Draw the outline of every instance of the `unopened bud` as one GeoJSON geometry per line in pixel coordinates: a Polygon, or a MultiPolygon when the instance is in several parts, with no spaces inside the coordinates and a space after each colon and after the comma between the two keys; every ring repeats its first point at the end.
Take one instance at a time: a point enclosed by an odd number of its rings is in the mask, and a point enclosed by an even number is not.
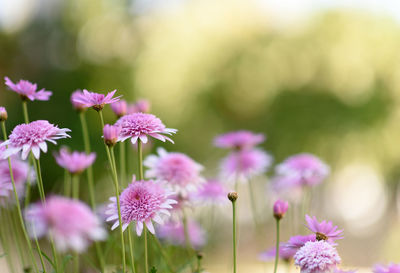
{"type": "Polygon", "coordinates": [[[121,130],[121,127],[113,125],[106,124],[103,129],[103,136],[105,144],[110,147],[114,146],[118,140],[119,134],[121,130]]]}
{"type": "Polygon", "coordinates": [[[282,219],[286,212],[287,212],[288,208],[288,202],[280,200],[277,200],[274,204],[273,209],[273,213],[274,217],[278,220],[282,219]]]}
{"type": "Polygon", "coordinates": [[[231,202],[235,202],[238,198],[238,193],[236,192],[232,192],[228,193],[228,198],[231,202]]]}
{"type": "Polygon", "coordinates": [[[8,115],[6,109],[4,107],[0,107],[0,121],[6,121],[8,117],[8,115]]]}

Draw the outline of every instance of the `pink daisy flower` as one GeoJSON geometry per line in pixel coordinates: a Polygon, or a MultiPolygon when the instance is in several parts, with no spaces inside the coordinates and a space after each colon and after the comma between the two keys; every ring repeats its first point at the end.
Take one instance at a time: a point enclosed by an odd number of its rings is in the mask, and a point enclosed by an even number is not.
{"type": "Polygon", "coordinates": [[[79,152],[75,151],[71,153],[65,148],[61,148],[58,154],[55,154],[55,158],[58,165],[65,169],[66,169],[72,174],[78,174],[82,172],[90,166],[92,165],[96,158],[96,154],[95,153],[87,154],[84,152],[79,152]]]}
{"type": "MultiPolygon", "coordinates": [[[[279,258],[284,260],[287,261],[291,260],[295,254],[296,252],[296,250],[288,249],[283,246],[285,245],[281,243],[279,249],[279,258]]],[[[266,262],[274,260],[276,255],[276,249],[275,247],[271,247],[271,248],[267,250],[260,253],[259,256],[258,255],[260,261],[266,262]]]]}
{"type": "Polygon", "coordinates": [[[119,101],[119,100],[121,96],[120,96],[113,98],[113,97],[116,92],[116,90],[114,90],[106,95],[93,92],[89,92],[88,90],[84,89],[83,92],[83,96],[78,96],[73,98],[74,103],[79,103],[85,106],[86,107],[92,107],[94,110],[99,111],[103,109],[106,104],[110,104],[119,101]]]}
{"type": "Polygon", "coordinates": [[[265,135],[261,134],[256,134],[252,132],[243,130],[240,131],[230,132],[216,137],[214,141],[214,145],[221,148],[245,149],[253,148],[255,146],[265,141],[265,135]]]}
{"type": "Polygon", "coordinates": [[[49,100],[49,99],[53,92],[45,90],[44,88],[38,91],[37,90],[37,85],[25,80],[21,80],[17,83],[15,84],[7,77],[5,77],[5,83],[8,88],[13,91],[19,94],[20,96],[23,100],[27,100],[28,99],[32,101],[37,100],[45,101],[49,100]]]}
{"type": "Polygon", "coordinates": [[[0,107],[0,121],[6,121],[8,117],[8,115],[6,109],[4,107],[0,107]]]}
{"type": "Polygon", "coordinates": [[[139,138],[143,143],[147,143],[148,139],[148,136],[158,139],[164,142],[167,140],[174,143],[170,138],[164,135],[165,134],[169,135],[174,134],[178,131],[176,129],[166,128],[160,119],[155,116],[151,114],[139,113],[134,113],[122,117],[115,123],[122,128],[120,135],[120,141],[124,141],[129,138],[131,138],[132,145],[136,143],[139,138]]]}
{"type": "Polygon", "coordinates": [[[143,113],[149,113],[150,111],[150,102],[147,100],[144,99],[140,99],[136,101],[136,103],[129,105],[128,108],[127,113],[130,114],[142,112],[143,113]]]}
{"type": "Polygon", "coordinates": [[[267,153],[259,149],[252,149],[248,150],[234,151],[224,158],[221,164],[221,173],[223,178],[227,178],[234,181],[237,180],[244,182],[250,179],[255,176],[265,173],[272,163],[272,157],[267,153]]]}
{"type": "Polygon", "coordinates": [[[304,246],[299,249],[294,256],[295,265],[301,267],[301,273],[318,273],[333,272],[341,261],[341,259],[336,250],[332,245],[327,242],[323,241],[317,241],[313,242],[306,242],[304,246]]]}
{"type": "MultiPolygon", "coordinates": [[[[170,221],[165,223],[157,228],[157,237],[168,242],[173,245],[181,246],[185,246],[185,233],[183,224],[179,221],[170,221]]],[[[188,236],[191,244],[195,249],[199,249],[205,245],[206,241],[206,233],[198,223],[194,221],[188,221],[188,236]]]]}
{"type": "Polygon", "coordinates": [[[307,215],[306,214],[307,228],[309,229],[316,234],[316,239],[319,240],[324,240],[332,242],[336,240],[344,238],[343,235],[343,230],[338,230],[338,227],[333,225],[331,221],[327,222],[325,220],[321,222],[318,222],[315,216],[311,217],[307,215]]]}
{"type": "Polygon", "coordinates": [[[276,167],[277,174],[282,176],[286,176],[293,180],[293,182],[301,186],[306,185],[311,186],[319,184],[328,176],[330,172],[330,168],[316,156],[309,154],[299,154],[290,157],[276,167]]]}
{"type": "MultiPolygon", "coordinates": [[[[164,223],[160,215],[170,215],[168,209],[172,209],[171,204],[176,204],[175,200],[169,198],[172,193],[165,189],[164,185],[160,182],[156,182],[151,180],[147,181],[143,180],[135,182],[135,177],[132,182],[120,195],[120,204],[123,230],[125,230],[131,222],[136,222],[136,231],[138,236],[141,235],[143,228],[143,224],[146,224],[147,229],[154,234],[155,232],[152,221],[161,224],[164,223]]],[[[111,229],[113,230],[119,226],[118,212],[116,199],[115,197],[111,197],[106,214],[110,215],[107,219],[107,221],[115,221],[111,229]]]]}
{"type": "Polygon", "coordinates": [[[316,236],[315,234],[312,234],[308,235],[304,235],[306,236],[301,235],[297,235],[292,237],[287,241],[289,242],[284,243],[284,247],[288,249],[294,250],[295,252],[299,249],[304,246],[306,242],[315,242],[316,240],[316,236]]]}
{"type": "Polygon", "coordinates": [[[79,102],[85,99],[84,96],[83,92],[79,89],[75,91],[71,94],[71,95],[70,99],[71,103],[75,110],[76,110],[79,112],[84,111],[86,108],[86,104],[79,102]]]}
{"type": "Polygon", "coordinates": [[[149,155],[144,161],[144,166],[150,168],[145,173],[145,178],[155,178],[159,180],[167,182],[167,185],[171,186],[175,192],[185,195],[189,192],[195,190],[204,182],[204,178],[199,174],[204,168],[186,155],[182,153],[173,152],[169,153],[164,148],[157,148],[158,155],[149,155]]]}
{"type": "Polygon", "coordinates": [[[111,104],[110,105],[111,108],[115,115],[119,118],[127,114],[127,112],[128,106],[126,101],[124,100],[120,100],[111,104]]]}
{"type": "Polygon", "coordinates": [[[16,126],[13,130],[7,141],[3,142],[0,146],[8,146],[3,154],[3,158],[6,158],[10,156],[19,153],[21,150],[22,152],[21,156],[24,161],[31,150],[36,159],[39,159],[40,155],[40,150],[46,153],[47,151],[47,145],[46,141],[56,144],[55,140],[70,137],[67,133],[71,130],[65,128],[61,129],[45,120],[38,120],[32,122],[28,124],[21,124],[16,126]]]}
{"type": "Polygon", "coordinates": [[[45,236],[52,236],[56,246],[59,251],[64,252],[70,249],[77,252],[82,252],[86,250],[91,241],[104,240],[106,237],[106,233],[97,217],[86,204],[78,200],[74,200],[59,196],[52,196],[46,200],[46,204],[40,203],[33,204],[25,210],[25,218],[30,236],[39,238],[45,236]]]}
{"type": "Polygon", "coordinates": [[[205,204],[226,203],[228,202],[227,195],[229,191],[220,181],[213,179],[209,179],[206,183],[202,184],[198,190],[194,192],[191,196],[192,199],[199,202],[201,204],[205,204]]]}
{"type": "Polygon", "coordinates": [[[391,263],[386,266],[384,265],[378,265],[380,264],[375,265],[373,269],[373,273],[400,273],[400,264],[397,264],[391,263]]]}

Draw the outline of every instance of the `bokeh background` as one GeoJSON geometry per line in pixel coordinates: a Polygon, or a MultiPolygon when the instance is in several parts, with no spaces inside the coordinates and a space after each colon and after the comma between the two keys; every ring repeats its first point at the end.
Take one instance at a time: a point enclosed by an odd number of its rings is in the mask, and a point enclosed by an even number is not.
{"type": "MultiPolygon", "coordinates": [[[[83,151],[79,120],[69,101],[70,92],[80,87],[103,93],[115,89],[128,100],[146,98],[152,102],[152,112],[161,118],[168,127],[179,129],[174,145],[164,145],[167,149],[185,152],[204,165],[208,176],[217,175],[219,159],[226,154],[211,146],[214,135],[231,130],[246,129],[264,133],[269,137],[263,146],[279,162],[289,155],[301,152],[316,153],[332,167],[332,176],[313,193],[311,212],[321,218],[333,220],[345,229],[346,238],[340,242],[339,251],[345,264],[351,267],[370,267],[374,262],[400,261],[399,187],[400,169],[400,4],[395,1],[325,1],[321,0],[281,1],[258,0],[0,0],[0,77],[8,76],[13,80],[26,79],[54,92],[50,102],[29,103],[30,119],[47,119],[53,123],[72,129],[72,139],[62,143],[83,151]]],[[[265,233],[254,233],[248,208],[242,208],[241,249],[241,263],[249,265],[258,264],[257,253],[274,243],[268,196],[265,192],[266,177],[261,177],[257,183],[261,214],[265,216],[265,233]]],[[[217,229],[212,235],[221,239],[205,250],[205,263],[217,273],[229,268],[230,246],[229,236],[220,237],[217,229]]],[[[22,109],[18,97],[1,85],[0,90],[0,104],[7,107],[9,114],[9,129],[22,122],[22,109]]],[[[43,157],[46,188],[61,188],[63,171],[56,166],[52,156],[43,157]]],[[[97,117],[94,112],[89,114],[93,145],[98,149],[99,163],[104,157],[97,117]]],[[[106,201],[108,191],[100,181],[97,185],[98,196],[106,201]]],[[[96,163],[97,176],[99,180],[106,164],[96,163]]],[[[110,110],[106,108],[106,120],[112,123],[115,119],[110,110]]],[[[221,222],[221,230],[229,225],[221,222]]],[[[230,210],[220,210],[221,216],[230,210]]],[[[287,230],[283,239],[291,235],[287,230]]]]}

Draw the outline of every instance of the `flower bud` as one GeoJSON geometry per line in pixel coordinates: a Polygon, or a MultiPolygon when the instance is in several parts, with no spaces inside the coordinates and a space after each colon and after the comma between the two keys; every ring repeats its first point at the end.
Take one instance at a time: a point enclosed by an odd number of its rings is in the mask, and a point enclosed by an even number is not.
{"type": "Polygon", "coordinates": [[[238,193],[236,192],[232,192],[228,193],[228,198],[231,202],[235,202],[238,198],[238,193]]]}
{"type": "Polygon", "coordinates": [[[6,121],[8,117],[8,115],[6,109],[4,107],[0,107],[0,121],[6,121]]]}
{"type": "Polygon", "coordinates": [[[110,104],[111,108],[115,115],[119,118],[125,115],[126,115],[127,111],[127,107],[128,107],[127,103],[125,100],[121,100],[110,104]]]}
{"type": "Polygon", "coordinates": [[[278,220],[282,219],[286,212],[287,212],[288,208],[288,202],[280,200],[277,200],[274,204],[273,209],[273,213],[274,217],[278,220]]]}
{"type": "Polygon", "coordinates": [[[103,129],[103,135],[105,144],[110,147],[114,146],[118,140],[119,135],[121,131],[121,127],[114,125],[112,125],[106,124],[103,129]]]}

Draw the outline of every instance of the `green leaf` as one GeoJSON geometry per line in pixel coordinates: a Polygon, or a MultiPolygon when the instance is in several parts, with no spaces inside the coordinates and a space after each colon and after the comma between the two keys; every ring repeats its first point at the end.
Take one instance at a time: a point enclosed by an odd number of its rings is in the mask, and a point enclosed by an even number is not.
{"type": "Polygon", "coordinates": [[[69,254],[67,255],[65,255],[62,262],[62,267],[64,270],[64,272],[67,265],[68,262],[73,259],[73,256],[69,254]]]}

